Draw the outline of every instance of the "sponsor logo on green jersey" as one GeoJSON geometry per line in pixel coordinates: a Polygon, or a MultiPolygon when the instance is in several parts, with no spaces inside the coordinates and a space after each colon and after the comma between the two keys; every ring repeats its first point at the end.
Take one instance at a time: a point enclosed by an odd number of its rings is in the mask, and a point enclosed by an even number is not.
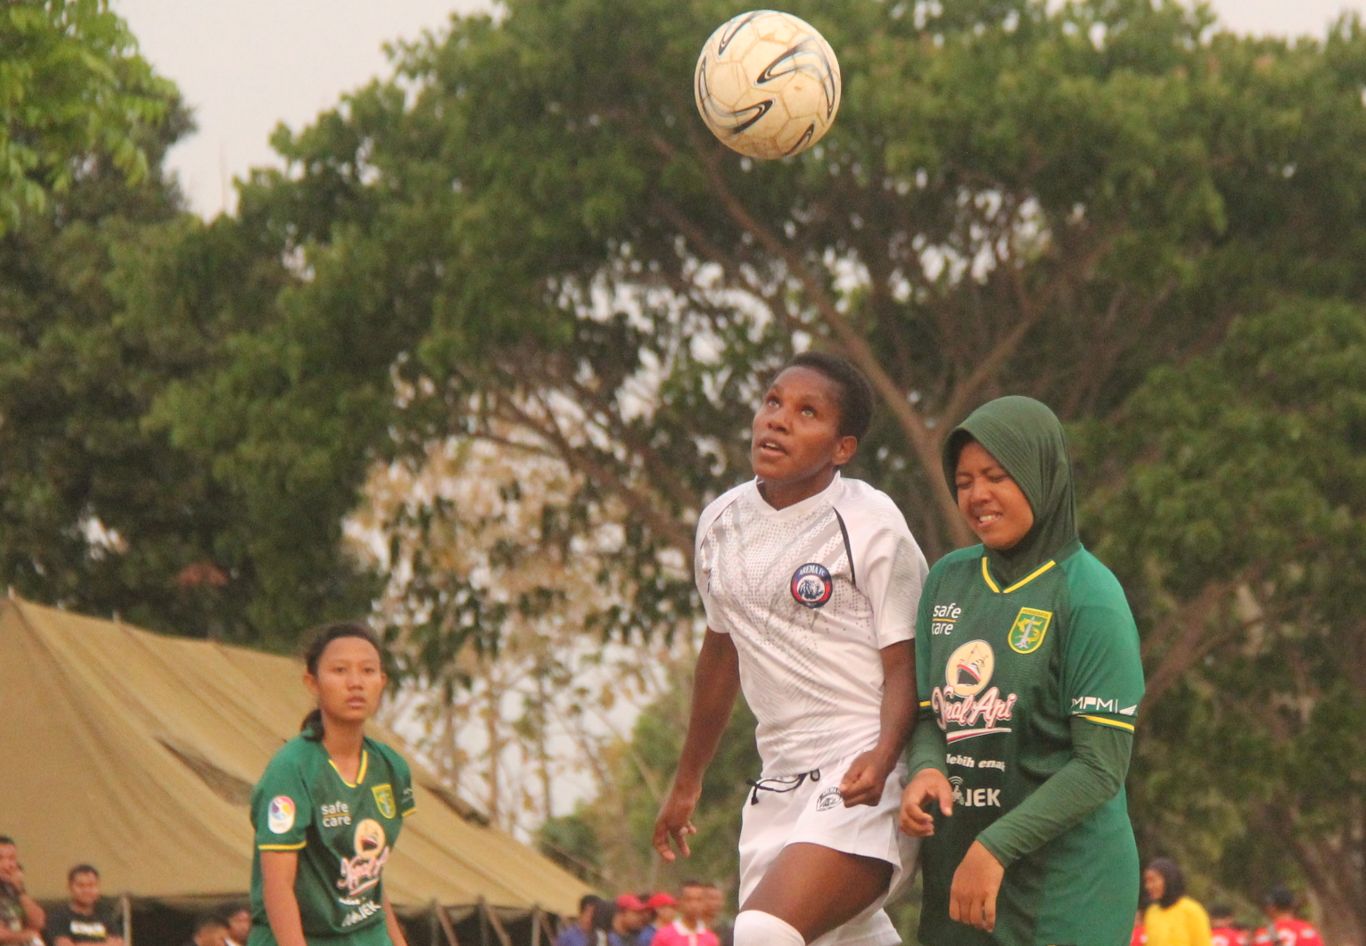
{"type": "Polygon", "coordinates": [[[931,692],[931,706],[945,732],[946,741],[951,744],[966,739],[1009,731],[1009,726],[997,725],[1011,720],[1018,695],[1012,693],[1002,695],[998,687],[988,686],[995,671],[994,651],[989,643],[980,639],[967,642],[955,649],[950,655],[945,668],[945,683],[931,692]]]}

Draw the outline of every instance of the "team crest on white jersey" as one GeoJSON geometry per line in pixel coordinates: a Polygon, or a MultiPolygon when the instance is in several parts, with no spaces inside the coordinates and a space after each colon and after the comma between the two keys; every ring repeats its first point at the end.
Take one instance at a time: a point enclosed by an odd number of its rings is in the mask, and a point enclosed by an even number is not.
{"type": "Polygon", "coordinates": [[[796,602],[808,608],[820,608],[830,600],[833,592],[833,582],[831,574],[825,566],[819,563],[808,563],[800,566],[794,573],[791,580],[791,593],[796,602]]]}

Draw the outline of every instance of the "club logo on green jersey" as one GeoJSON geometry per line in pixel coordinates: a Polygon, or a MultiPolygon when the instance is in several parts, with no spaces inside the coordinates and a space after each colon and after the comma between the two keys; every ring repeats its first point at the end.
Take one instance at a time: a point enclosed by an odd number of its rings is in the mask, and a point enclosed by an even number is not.
{"type": "Polygon", "coordinates": [[[1022,606],[1008,633],[1008,643],[1012,650],[1020,654],[1029,654],[1035,652],[1042,644],[1051,622],[1052,612],[1022,606]]]}
{"type": "Polygon", "coordinates": [[[396,804],[390,783],[384,783],[372,787],[372,793],[379,811],[385,818],[394,818],[396,814],[396,804]]]}

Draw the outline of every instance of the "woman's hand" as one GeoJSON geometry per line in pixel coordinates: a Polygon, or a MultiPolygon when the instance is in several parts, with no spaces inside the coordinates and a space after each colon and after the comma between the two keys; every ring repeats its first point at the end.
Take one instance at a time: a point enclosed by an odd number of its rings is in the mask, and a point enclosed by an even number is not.
{"type": "Polygon", "coordinates": [[[949,913],[951,919],[990,932],[994,929],[996,914],[996,902],[1005,869],[991,852],[978,841],[974,841],[955,871],[949,897],[949,913]]]}
{"type": "Polygon", "coordinates": [[[952,788],[943,772],[931,767],[920,770],[915,774],[903,792],[899,826],[904,833],[917,837],[928,837],[934,833],[934,821],[930,809],[937,804],[944,817],[952,816],[953,796],[952,788]]]}
{"type": "Polygon", "coordinates": [[[696,833],[697,829],[691,819],[700,795],[700,785],[694,790],[674,784],[664,801],[656,820],[653,836],[653,847],[666,862],[673,862],[678,857],[672,845],[676,846],[684,857],[690,857],[690,849],[687,842],[687,837],[696,833]]]}
{"type": "Polygon", "coordinates": [[[875,805],[880,802],[887,779],[895,765],[895,758],[889,761],[884,755],[873,750],[864,753],[855,758],[844,775],[839,786],[839,791],[845,807],[851,807],[857,805],[875,805]]]}

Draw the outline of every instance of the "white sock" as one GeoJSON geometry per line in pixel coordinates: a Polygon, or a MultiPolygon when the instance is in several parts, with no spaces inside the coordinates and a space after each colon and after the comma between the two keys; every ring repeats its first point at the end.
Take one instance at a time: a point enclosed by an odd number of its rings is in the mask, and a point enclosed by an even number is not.
{"type": "Polygon", "coordinates": [[[733,938],[734,946],[805,946],[805,942],[801,934],[787,922],[771,914],[755,910],[744,910],[737,915],[733,929],[733,938]]]}

